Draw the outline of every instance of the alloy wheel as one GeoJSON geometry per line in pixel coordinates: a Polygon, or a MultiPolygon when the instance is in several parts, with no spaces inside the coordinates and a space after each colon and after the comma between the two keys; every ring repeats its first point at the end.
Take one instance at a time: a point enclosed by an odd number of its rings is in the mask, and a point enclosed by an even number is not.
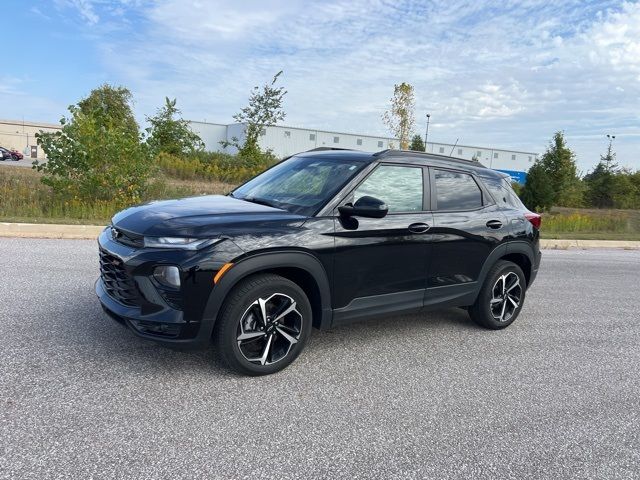
{"type": "Polygon", "coordinates": [[[498,278],[492,290],[492,297],[490,301],[490,305],[491,313],[494,319],[500,322],[506,322],[511,319],[519,307],[522,300],[523,289],[518,276],[515,272],[507,272],[498,278]]]}
{"type": "Polygon", "coordinates": [[[289,296],[282,293],[275,293],[266,298],[258,298],[247,309],[240,320],[237,331],[237,344],[240,352],[247,361],[260,365],[271,365],[285,358],[289,353],[294,345],[299,341],[302,329],[303,318],[297,307],[296,302],[289,296]]]}

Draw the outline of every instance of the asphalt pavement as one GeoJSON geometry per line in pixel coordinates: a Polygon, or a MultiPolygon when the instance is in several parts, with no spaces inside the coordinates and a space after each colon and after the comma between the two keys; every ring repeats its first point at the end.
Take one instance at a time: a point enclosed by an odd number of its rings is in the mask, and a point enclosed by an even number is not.
{"type": "Polygon", "coordinates": [[[199,352],[179,352],[141,340],[103,314],[91,289],[98,274],[96,241],[0,239],[0,478],[22,479],[75,478],[487,478],[611,479],[640,478],[640,251],[610,250],[545,251],[541,270],[517,322],[501,332],[478,329],[461,309],[374,320],[313,334],[307,349],[291,367],[276,375],[259,378],[238,377],[219,366],[211,349],[199,352]]]}
{"type": "MultiPolygon", "coordinates": [[[[26,157],[21,160],[15,161],[14,160],[10,160],[0,161],[0,167],[4,165],[9,166],[17,166],[31,168],[34,161],[34,159],[26,157]]],[[[42,159],[38,160],[42,163],[46,163],[46,161],[42,159]]]]}

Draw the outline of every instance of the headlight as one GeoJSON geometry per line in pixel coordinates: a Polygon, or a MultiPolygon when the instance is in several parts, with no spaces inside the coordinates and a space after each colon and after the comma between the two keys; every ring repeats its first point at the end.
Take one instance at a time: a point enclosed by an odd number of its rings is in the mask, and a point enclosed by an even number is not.
{"type": "Polygon", "coordinates": [[[180,274],[179,269],[175,266],[159,266],[154,269],[154,276],[159,283],[165,286],[173,288],[180,288],[180,274]]]}
{"type": "Polygon", "coordinates": [[[197,250],[221,241],[221,239],[202,239],[179,237],[144,237],[144,246],[151,248],[166,248],[190,250],[197,250]]]}

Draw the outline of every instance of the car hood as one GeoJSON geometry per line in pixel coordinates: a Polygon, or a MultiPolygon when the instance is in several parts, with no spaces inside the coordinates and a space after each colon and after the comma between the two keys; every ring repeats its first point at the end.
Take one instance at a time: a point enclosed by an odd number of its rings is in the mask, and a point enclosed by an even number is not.
{"type": "Polygon", "coordinates": [[[285,210],[249,202],[231,197],[218,195],[210,195],[162,201],[156,201],[126,209],[116,214],[111,221],[114,226],[133,233],[152,236],[180,236],[198,238],[240,234],[261,229],[285,230],[298,227],[305,221],[307,217],[293,214],[285,210]]]}

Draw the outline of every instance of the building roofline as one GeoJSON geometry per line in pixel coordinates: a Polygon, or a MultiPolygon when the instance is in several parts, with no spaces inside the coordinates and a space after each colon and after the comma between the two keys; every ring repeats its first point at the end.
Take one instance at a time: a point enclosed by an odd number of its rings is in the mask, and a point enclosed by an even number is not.
{"type": "Polygon", "coordinates": [[[453,144],[441,142],[437,142],[429,141],[427,145],[431,144],[432,145],[439,145],[452,147],[476,149],[483,150],[500,151],[505,152],[526,154],[533,155],[539,155],[538,153],[525,151],[521,151],[509,149],[489,147],[476,146],[472,145],[460,144],[453,144]]]}
{"type": "Polygon", "coordinates": [[[59,124],[56,124],[44,122],[36,122],[30,121],[16,120],[0,119],[0,125],[9,125],[16,126],[14,125],[23,126],[36,127],[51,128],[60,129],[63,127],[59,124]]]}
{"type": "MultiPolygon", "coordinates": [[[[277,128],[293,130],[301,130],[313,132],[318,132],[342,135],[348,135],[360,137],[366,137],[370,138],[383,139],[391,141],[398,141],[398,139],[391,137],[367,134],[349,132],[345,132],[315,128],[297,127],[279,124],[277,125],[272,125],[264,128],[277,128]]],[[[189,122],[200,123],[224,126],[239,125],[247,125],[243,122],[236,122],[225,124],[193,120],[188,120],[189,122]]]]}

